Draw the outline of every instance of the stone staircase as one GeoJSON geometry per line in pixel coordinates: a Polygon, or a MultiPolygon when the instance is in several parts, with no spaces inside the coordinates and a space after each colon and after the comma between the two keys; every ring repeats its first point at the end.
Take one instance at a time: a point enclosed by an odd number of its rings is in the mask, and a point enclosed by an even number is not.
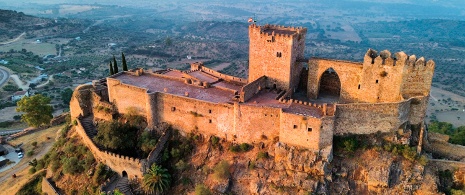
{"type": "Polygon", "coordinates": [[[86,133],[89,137],[91,140],[96,134],[97,136],[97,131],[95,125],[93,123],[93,116],[88,116],[86,117],[81,119],[81,123],[84,128],[84,129],[86,133]]]}
{"type": "Polygon", "coordinates": [[[123,194],[128,195],[133,195],[129,186],[129,181],[127,177],[121,177],[118,181],[116,185],[115,189],[119,189],[123,194]]]}

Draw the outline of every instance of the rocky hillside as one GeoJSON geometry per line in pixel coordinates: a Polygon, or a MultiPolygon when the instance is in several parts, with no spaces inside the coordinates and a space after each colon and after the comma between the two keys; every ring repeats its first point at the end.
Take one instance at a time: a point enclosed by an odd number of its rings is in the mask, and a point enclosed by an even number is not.
{"type": "Polygon", "coordinates": [[[41,18],[29,15],[19,12],[8,10],[0,10],[0,41],[7,41],[15,38],[19,36],[24,32],[26,33],[26,37],[30,38],[48,36],[53,36],[65,33],[79,32],[85,29],[89,24],[90,26],[90,21],[85,20],[69,19],[59,18],[55,19],[47,18],[41,18]]]}

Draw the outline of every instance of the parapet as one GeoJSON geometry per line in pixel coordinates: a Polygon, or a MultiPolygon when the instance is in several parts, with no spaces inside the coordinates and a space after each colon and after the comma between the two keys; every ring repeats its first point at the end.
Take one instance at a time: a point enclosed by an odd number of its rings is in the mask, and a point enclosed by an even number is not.
{"type": "Polygon", "coordinates": [[[277,25],[266,24],[262,26],[259,26],[255,24],[251,24],[249,27],[249,31],[262,34],[281,37],[296,37],[299,35],[306,35],[307,31],[307,28],[299,27],[289,27],[277,25]]]}
{"type": "Polygon", "coordinates": [[[391,56],[391,52],[387,50],[382,51],[378,53],[378,52],[370,48],[366,53],[364,59],[364,65],[368,65],[389,66],[398,66],[400,67],[407,66],[410,68],[421,70],[422,69],[426,69],[433,70],[435,65],[434,61],[430,60],[426,62],[424,56],[417,59],[415,55],[409,56],[402,51],[398,52],[391,56]]]}

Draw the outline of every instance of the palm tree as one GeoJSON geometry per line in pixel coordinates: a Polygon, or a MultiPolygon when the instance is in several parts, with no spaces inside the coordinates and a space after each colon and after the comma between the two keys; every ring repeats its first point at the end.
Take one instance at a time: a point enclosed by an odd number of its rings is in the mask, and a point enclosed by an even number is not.
{"type": "Polygon", "coordinates": [[[157,165],[154,163],[148,171],[148,173],[144,174],[143,182],[143,186],[146,192],[150,194],[154,194],[156,192],[162,192],[168,188],[170,184],[171,175],[168,172],[168,170],[162,167],[157,165]]]}

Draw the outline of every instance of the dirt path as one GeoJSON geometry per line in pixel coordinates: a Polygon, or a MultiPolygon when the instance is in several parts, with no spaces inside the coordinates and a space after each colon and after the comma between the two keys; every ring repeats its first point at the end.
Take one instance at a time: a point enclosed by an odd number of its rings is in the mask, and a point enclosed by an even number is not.
{"type": "Polygon", "coordinates": [[[29,86],[29,82],[28,81],[25,85],[23,81],[21,81],[18,75],[10,75],[10,78],[12,78],[18,87],[22,89],[22,90],[26,90],[30,87],[27,86],[29,86]]]}
{"type": "Polygon", "coordinates": [[[14,39],[9,41],[1,42],[0,45],[4,45],[12,43],[17,41],[27,33],[25,32],[23,32],[23,33],[19,35],[19,36],[14,39]]]}

